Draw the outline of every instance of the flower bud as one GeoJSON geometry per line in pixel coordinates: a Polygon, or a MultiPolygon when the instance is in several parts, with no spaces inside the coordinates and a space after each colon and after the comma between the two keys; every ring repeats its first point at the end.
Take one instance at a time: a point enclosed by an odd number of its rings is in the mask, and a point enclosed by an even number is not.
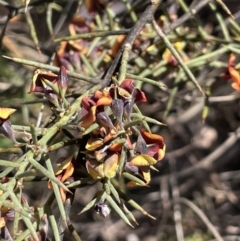
{"type": "Polygon", "coordinates": [[[112,122],[108,115],[104,112],[99,112],[101,113],[97,113],[96,118],[98,123],[103,126],[106,127],[110,128],[111,129],[116,130],[116,128],[114,127],[112,122]]]}
{"type": "Polygon", "coordinates": [[[101,217],[105,218],[109,215],[111,211],[107,204],[103,201],[99,201],[99,202],[95,204],[95,210],[101,217]]]}
{"type": "Polygon", "coordinates": [[[68,87],[68,78],[65,67],[63,66],[61,66],[59,71],[58,78],[58,85],[61,98],[63,98],[64,97],[68,87]]]}
{"type": "Polygon", "coordinates": [[[113,99],[112,102],[112,108],[113,114],[114,114],[116,118],[118,123],[121,125],[122,121],[123,113],[123,101],[120,99],[113,99]]]}

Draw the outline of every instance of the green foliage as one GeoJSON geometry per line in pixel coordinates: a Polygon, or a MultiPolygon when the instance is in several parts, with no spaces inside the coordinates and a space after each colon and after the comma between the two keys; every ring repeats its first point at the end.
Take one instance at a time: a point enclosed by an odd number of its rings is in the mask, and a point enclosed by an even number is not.
{"type": "MultiPolygon", "coordinates": [[[[123,221],[133,228],[139,224],[134,215],[136,210],[155,221],[154,210],[144,208],[140,203],[132,198],[128,188],[133,187],[144,193],[151,184],[153,172],[161,166],[160,162],[165,156],[166,145],[162,134],[167,128],[165,123],[169,124],[170,128],[183,123],[184,119],[171,119],[171,112],[187,109],[192,102],[184,101],[198,99],[203,103],[200,109],[202,121],[206,121],[211,113],[211,96],[219,74],[227,71],[233,81],[232,87],[239,92],[240,74],[234,59],[239,52],[240,28],[234,19],[225,20],[216,3],[206,0],[198,3],[190,9],[187,2],[181,0],[171,3],[171,10],[163,1],[136,1],[140,4],[121,1],[125,10],[118,13],[118,1],[46,1],[45,1],[0,2],[9,12],[5,26],[12,26],[14,41],[4,27],[2,33],[2,43],[4,54],[0,61],[6,67],[2,68],[0,74],[5,82],[9,81],[11,87],[2,91],[0,113],[0,152],[5,157],[0,159],[0,228],[8,232],[8,222],[13,222],[13,228],[10,232],[8,240],[63,240],[68,229],[75,240],[81,240],[80,235],[72,224],[70,213],[73,203],[76,199],[76,190],[85,187],[93,198],[77,213],[82,214],[93,209],[103,218],[109,216],[111,209],[116,212],[123,221]],[[196,14],[204,7],[208,7],[218,23],[222,37],[217,36],[199,23],[196,14]],[[33,205],[28,201],[26,188],[27,184],[35,187],[38,182],[44,185],[43,191],[48,187],[49,196],[39,203],[33,205]],[[158,117],[146,113],[152,109],[145,106],[147,101],[154,106],[160,104],[156,110],[158,117]],[[202,76],[203,68],[207,73],[218,69],[217,77],[205,80],[206,75],[202,76]],[[24,26],[22,34],[17,38],[18,33],[13,24],[24,26]],[[177,8],[181,8],[184,14],[180,17],[177,8]],[[227,53],[227,60],[231,52],[230,59],[226,61],[222,56],[227,53]],[[19,16],[17,11],[24,12],[24,18],[19,16]],[[38,7],[42,7],[44,11],[39,14],[38,7]],[[55,207],[60,215],[55,214],[55,207]],[[45,15],[43,21],[39,16],[45,15]],[[93,193],[92,185],[96,186],[93,193]]],[[[176,187],[177,180],[171,180],[174,218],[178,240],[183,240],[183,227],[176,220],[181,202],[196,212],[217,240],[223,240],[218,231],[201,212],[196,205],[177,196],[176,187]]],[[[211,235],[196,232],[184,239],[190,241],[211,239],[211,235]]],[[[169,158],[171,172],[175,174],[174,153],[169,158]]],[[[219,1],[226,11],[226,6],[219,1]]]]}

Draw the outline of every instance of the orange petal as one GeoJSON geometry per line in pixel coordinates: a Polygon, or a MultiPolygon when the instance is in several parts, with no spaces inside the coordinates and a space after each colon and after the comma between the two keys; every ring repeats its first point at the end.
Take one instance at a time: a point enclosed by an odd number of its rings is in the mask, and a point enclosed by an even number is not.
{"type": "Polygon", "coordinates": [[[240,80],[239,82],[235,82],[231,84],[232,88],[233,88],[237,91],[240,92],[240,80]]]}
{"type": "Polygon", "coordinates": [[[230,56],[228,64],[228,70],[235,84],[232,87],[237,90],[239,89],[238,85],[240,85],[240,74],[238,70],[236,70],[235,66],[234,61],[236,58],[236,56],[232,53],[230,56]]]}
{"type": "Polygon", "coordinates": [[[53,189],[52,183],[49,179],[48,183],[48,187],[49,189],[53,189]]]}
{"type": "Polygon", "coordinates": [[[229,59],[228,64],[229,68],[230,66],[235,67],[234,62],[236,58],[235,54],[231,53],[229,59]]]}
{"type": "Polygon", "coordinates": [[[162,147],[164,146],[163,137],[159,135],[150,133],[146,131],[144,130],[145,129],[141,130],[142,137],[143,137],[147,144],[159,144],[161,148],[162,147]]]}
{"type": "Polygon", "coordinates": [[[161,149],[159,149],[159,150],[156,157],[155,158],[159,161],[163,159],[165,155],[166,147],[166,145],[163,145],[165,146],[161,149]]]}
{"type": "Polygon", "coordinates": [[[124,40],[125,40],[126,36],[124,35],[119,35],[113,45],[111,49],[112,51],[112,55],[114,58],[120,49],[124,40]]]}
{"type": "Polygon", "coordinates": [[[66,194],[64,190],[62,190],[64,189],[60,187],[59,189],[61,198],[63,203],[65,203],[66,199],[66,194]]]}
{"type": "Polygon", "coordinates": [[[104,144],[103,139],[99,138],[95,139],[92,139],[88,140],[88,141],[85,147],[87,150],[92,151],[97,149],[103,145],[104,144]]]}
{"type": "Polygon", "coordinates": [[[62,181],[63,183],[70,177],[71,177],[74,171],[74,167],[72,163],[71,162],[65,171],[64,174],[61,179],[61,183],[62,181]]]}
{"type": "MultiPolygon", "coordinates": [[[[49,189],[53,189],[52,182],[50,179],[48,182],[48,187],[49,189]]],[[[57,178],[60,182],[60,179],[61,181],[62,175],[58,175],[57,178]]]]}
{"type": "Polygon", "coordinates": [[[2,228],[6,225],[5,218],[4,217],[0,217],[0,228],[2,228]]]}
{"type": "Polygon", "coordinates": [[[230,73],[232,80],[233,78],[234,83],[240,83],[240,75],[239,71],[237,71],[234,67],[230,67],[229,69],[229,73],[230,73]]]}
{"type": "Polygon", "coordinates": [[[96,110],[97,106],[92,106],[89,112],[84,118],[81,124],[82,127],[87,128],[91,126],[96,120],[96,110]]]}
{"type": "Polygon", "coordinates": [[[71,163],[73,158],[73,156],[68,157],[66,160],[65,160],[58,166],[56,171],[55,174],[56,176],[63,172],[65,170],[66,170],[71,163]]]}
{"type": "Polygon", "coordinates": [[[157,163],[157,160],[154,158],[146,154],[140,154],[142,155],[138,155],[134,157],[133,157],[129,163],[130,165],[139,166],[148,166],[153,165],[157,163]]]}
{"type": "Polygon", "coordinates": [[[133,150],[133,148],[134,148],[129,136],[127,134],[127,143],[126,141],[127,147],[129,150],[133,150]]]}
{"type": "Polygon", "coordinates": [[[117,138],[117,133],[113,130],[115,132],[110,131],[104,138],[104,143],[105,143],[115,138],[116,136],[117,138]]]}
{"type": "Polygon", "coordinates": [[[72,36],[76,35],[76,31],[74,25],[75,24],[70,23],[69,26],[69,31],[71,36],[72,36]]]}
{"type": "Polygon", "coordinates": [[[112,98],[111,97],[103,96],[105,97],[101,97],[97,102],[97,106],[109,106],[112,102],[112,98]]]}
{"type": "Polygon", "coordinates": [[[10,115],[14,113],[16,110],[17,109],[8,108],[0,107],[0,118],[4,119],[8,119],[10,115]]]}
{"type": "Polygon", "coordinates": [[[57,54],[61,57],[62,57],[64,53],[66,50],[66,49],[68,42],[66,41],[62,41],[60,44],[60,46],[57,52],[57,54]]]}
{"type": "Polygon", "coordinates": [[[117,152],[121,151],[123,144],[124,143],[119,143],[115,142],[117,143],[113,143],[108,149],[113,152],[117,152]]]}

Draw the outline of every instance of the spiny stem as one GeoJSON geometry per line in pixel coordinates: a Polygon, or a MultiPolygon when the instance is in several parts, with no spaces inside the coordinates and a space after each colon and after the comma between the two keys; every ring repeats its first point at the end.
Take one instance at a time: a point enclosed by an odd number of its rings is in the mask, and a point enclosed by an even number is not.
{"type": "Polygon", "coordinates": [[[165,35],[161,29],[158,25],[154,19],[152,22],[154,28],[165,44],[166,46],[171,52],[175,58],[176,58],[180,65],[184,70],[190,79],[196,87],[202,94],[204,97],[205,95],[201,87],[198,83],[191,71],[188,67],[183,61],[181,57],[175,49],[171,43],[165,35]]]}
{"type": "Polygon", "coordinates": [[[84,39],[88,39],[96,37],[105,37],[117,35],[125,35],[129,33],[129,29],[125,29],[123,30],[105,31],[100,31],[85,33],[79,34],[72,36],[63,37],[55,39],[54,42],[68,41],[73,40],[84,39]]]}
{"type": "MultiPolygon", "coordinates": [[[[34,67],[48,70],[54,72],[59,72],[59,68],[54,66],[37,62],[24,59],[17,58],[6,56],[3,55],[4,58],[9,59],[17,63],[19,63],[25,65],[29,65],[34,67]]],[[[83,81],[85,81],[94,84],[98,83],[98,81],[96,81],[96,78],[93,78],[87,77],[83,75],[79,74],[75,72],[70,71],[66,71],[69,77],[71,77],[79,79],[83,81]]]]}

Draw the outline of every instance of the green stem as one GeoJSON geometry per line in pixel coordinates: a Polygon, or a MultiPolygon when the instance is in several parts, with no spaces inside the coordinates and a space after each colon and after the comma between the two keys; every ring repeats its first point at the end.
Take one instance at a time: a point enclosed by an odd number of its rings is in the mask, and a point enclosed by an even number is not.
{"type": "Polygon", "coordinates": [[[127,70],[127,65],[129,57],[129,54],[131,50],[131,45],[129,44],[125,44],[127,45],[123,46],[123,53],[121,61],[120,72],[118,80],[118,83],[121,84],[121,83],[125,78],[127,70]]]}
{"type": "Polygon", "coordinates": [[[177,60],[180,65],[186,73],[190,79],[196,87],[202,94],[204,97],[205,95],[201,87],[198,83],[191,71],[188,67],[183,61],[181,57],[175,49],[171,43],[165,35],[161,29],[158,25],[154,19],[152,22],[154,28],[165,44],[168,49],[169,49],[172,54],[177,60]]]}
{"type": "MultiPolygon", "coordinates": [[[[59,72],[59,68],[54,66],[37,62],[24,59],[8,57],[3,55],[2,57],[12,60],[14,62],[19,63],[25,65],[33,66],[34,67],[48,70],[54,72],[59,72]]],[[[96,81],[96,78],[93,78],[87,77],[78,73],[70,71],[67,71],[68,76],[71,77],[79,79],[83,81],[85,81],[94,84],[98,83],[98,81],[96,81]]]]}
{"type": "Polygon", "coordinates": [[[84,39],[88,39],[96,37],[104,37],[116,35],[127,35],[129,32],[129,30],[127,29],[123,30],[107,31],[100,31],[85,33],[79,34],[72,36],[63,37],[55,39],[54,42],[68,41],[73,40],[84,39]]]}

